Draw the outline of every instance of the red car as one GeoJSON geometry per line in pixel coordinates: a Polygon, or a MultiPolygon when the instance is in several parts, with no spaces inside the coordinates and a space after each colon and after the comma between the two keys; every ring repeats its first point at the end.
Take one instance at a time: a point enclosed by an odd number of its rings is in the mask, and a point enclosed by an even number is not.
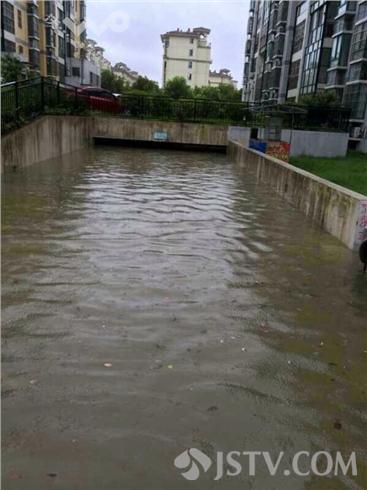
{"type": "Polygon", "coordinates": [[[89,86],[78,89],[78,97],[84,100],[91,109],[104,112],[117,113],[121,113],[121,105],[119,99],[111,92],[105,89],[97,87],[91,87],[89,86]]]}

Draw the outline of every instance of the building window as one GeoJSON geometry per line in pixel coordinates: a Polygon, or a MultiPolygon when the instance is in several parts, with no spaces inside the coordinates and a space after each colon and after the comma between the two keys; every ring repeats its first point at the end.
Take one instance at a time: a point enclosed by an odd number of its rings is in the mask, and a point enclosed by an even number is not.
{"type": "Polygon", "coordinates": [[[15,33],[14,20],[14,7],[9,2],[5,1],[3,1],[3,29],[7,31],[14,34],[15,33]]]}
{"type": "Polygon", "coordinates": [[[297,6],[296,13],[296,17],[298,17],[302,15],[302,14],[306,12],[307,8],[307,1],[303,1],[300,5],[297,6]]]}
{"type": "Polygon", "coordinates": [[[298,51],[302,48],[304,36],[305,26],[305,21],[304,21],[300,23],[300,24],[296,26],[294,35],[293,48],[293,52],[297,52],[298,51]]]}
{"type": "Polygon", "coordinates": [[[19,54],[23,54],[24,50],[23,51],[23,46],[19,45],[18,48],[18,50],[19,54]]]}
{"type": "Polygon", "coordinates": [[[22,14],[21,10],[18,9],[17,12],[18,27],[21,29],[22,29],[22,14]]]}
{"type": "Polygon", "coordinates": [[[321,80],[325,79],[326,83],[326,70],[329,60],[330,50],[326,48],[322,49],[323,27],[326,20],[325,16],[326,10],[326,3],[320,5],[318,1],[311,4],[310,28],[305,51],[303,70],[301,85],[301,94],[311,93],[315,91],[318,83],[323,83],[321,80]]]}
{"type": "Polygon", "coordinates": [[[289,75],[288,90],[291,90],[297,88],[299,75],[300,61],[301,60],[297,60],[297,61],[291,63],[290,68],[289,75]]]}
{"type": "Polygon", "coordinates": [[[53,47],[55,47],[56,41],[56,35],[52,28],[48,27],[47,26],[45,30],[46,36],[46,46],[53,47]]]}
{"type": "Polygon", "coordinates": [[[351,118],[356,119],[363,119],[367,104],[367,85],[363,84],[354,84],[346,87],[345,92],[344,104],[351,109],[351,118]]]}
{"type": "Polygon", "coordinates": [[[29,51],[29,62],[31,66],[31,68],[36,69],[40,68],[39,67],[40,61],[40,55],[39,51],[31,48],[29,51]]]}
{"type": "Polygon", "coordinates": [[[64,58],[65,56],[65,42],[63,37],[62,36],[58,36],[58,53],[59,57],[64,58]]]}
{"type": "Polygon", "coordinates": [[[16,51],[16,47],[15,43],[6,39],[3,39],[3,43],[4,51],[9,53],[14,52],[16,51]]]}
{"type": "Polygon", "coordinates": [[[367,2],[363,2],[365,3],[361,3],[358,8],[357,18],[356,20],[358,21],[363,19],[367,17],[367,2]]]}
{"type": "Polygon", "coordinates": [[[75,77],[80,77],[80,68],[78,67],[72,67],[72,76],[75,77]]]}
{"type": "Polygon", "coordinates": [[[347,66],[350,43],[350,35],[342,35],[344,34],[334,37],[333,42],[332,50],[331,52],[330,67],[341,66],[347,66]]]}
{"type": "Polygon", "coordinates": [[[192,75],[190,72],[188,75],[188,80],[192,80],[192,75]]]}
{"type": "Polygon", "coordinates": [[[189,56],[193,56],[193,49],[190,49],[189,52],[189,56]]]}
{"type": "Polygon", "coordinates": [[[39,22],[37,18],[32,15],[28,15],[28,36],[30,37],[34,37],[38,38],[39,36],[39,32],[38,28],[39,26],[39,22]]]}
{"type": "Polygon", "coordinates": [[[188,68],[192,68],[193,63],[191,62],[193,61],[189,61],[188,64],[188,68]]]}
{"type": "Polygon", "coordinates": [[[59,63],[58,64],[58,72],[59,80],[62,82],[64,82],[65,78],[65,66],[63,64],[59,63]]]}
{"type": "Polygon", "coordinates": [[[57,61],[51,58],[47,58],[47,75],[50,76],[57,76],[58,72],[58,66],[57,61]]]}
{"type": "Polygon", "coordinates": [[[355,28],[352,40],[351,49],[351,59],[356,60],[367,56],[367,22],[365,22],[355,27],[355,28]]]}
{"type": "Polygon", "coordinates": [[[367,61],[362,62],[350,64],[349,68],[348,77],[348,81],[367,80],[367,61]]]}
{"type": "Polygon", "coordinates": [[[46,16],[51,15],[55,16],[56,10],[55,2],[53,1],[47,0],[44,2],[45,6],[45,14],[46,16]]]}

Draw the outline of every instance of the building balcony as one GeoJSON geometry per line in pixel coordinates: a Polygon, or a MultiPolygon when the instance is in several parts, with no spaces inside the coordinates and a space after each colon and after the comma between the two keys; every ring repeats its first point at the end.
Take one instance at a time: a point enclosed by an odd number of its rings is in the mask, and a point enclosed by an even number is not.
{"type": "Polygon", "coordinates": [[[330,69],[328,70],[327,79],[327,87],[329,88],[337,86],[343,86],[345,82],[345,79],[346,69],[342,68],[341,69],[337,68],[338,69],[330,69]]]}
{"type": "Polygon", "coordinates": [[[333,37],[334,37],[338,34],[345,32],[348,33],[353,31],[353,18],[349,17],[343,17],[334,22],[334,32],[333,37]]]}
{"type": "Polygon", "coordinates": [[[245,55],[248,55],[248,57],[251,53],[251,40],[247,40],[246,42],[245,51],[245,55]]]}
{"type": "Polygon", "coordinates": [[[205,48],[210,48],[211,46],[212,45],[205,40],[198,40],[198,47],[205,48]]]}
{"type": "Polygon", "coordinates": [[[353,1],[342,1],[339,7],[337,15],[338,17],[342,15],[354,15],[356,11],[358,2],[357,0],[353,1]]]}

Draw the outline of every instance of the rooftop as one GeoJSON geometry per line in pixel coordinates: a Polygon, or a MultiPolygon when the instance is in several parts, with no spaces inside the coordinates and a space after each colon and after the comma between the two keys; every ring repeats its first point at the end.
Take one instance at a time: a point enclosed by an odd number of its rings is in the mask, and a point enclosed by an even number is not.
{"type": "Polygon", "coordinates": [[[183,37],[198,38],[205,37],[210,34],[210,29],[203,27],[197,27],[192,29],[188,28],[186,31],[178,28],[177,29],[173,31],[169,31],[161,35],[161,38],[163,42],[167,37],[173,37],[171,36],[179,37],[183,37]]]}
{"type": "Polygon", "coordinates": [[[230,70],[225,68],[221,69],[218,72],[214,70],[215,71],[210,71],[209,74],[211,76],[217,76],[224,77],[232,79],[232,75],[230,74],[230,70]]]}

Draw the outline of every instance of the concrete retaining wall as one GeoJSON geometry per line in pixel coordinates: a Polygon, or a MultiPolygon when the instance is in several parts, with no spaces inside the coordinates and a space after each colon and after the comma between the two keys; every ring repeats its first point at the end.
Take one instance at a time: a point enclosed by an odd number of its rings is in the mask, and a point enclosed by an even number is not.
{"type": "Polygon", "coordinates": [[[144,141],[154,141],[154,132],[167,132],[168,142],[190,145],[227,146],[227,137],[228,125],[215,125],[195,123],[185,123],[144,120],[122,119],[110,117],[94,117],[92,136],[106,138],[125,140],[144,141]]]}
{"type": "Polygon", "coordinates": [[[281,130],[281,140],[290,143],[290,156],[296,156],[305,155],[319,157],[343,157],[347,154],[349,134],[347,133],[316,131],[294,130],[281,130]]]}
{"type": "Polygon", "coordinates": [[[329,182],[310,173],[262,153],[252,150],[237,142],[229,141],[228,146],[228,152],[229,158],[256,174],[259,181],[267,183],[282,197],[302,211],[315,222],[346,244],[350,249],[357,249],[363,237],[363,227],[367,225],[367,197],[329,182]]]}
{"type": "Polygon", "coordinates": [[[228,140],[237,141],[241,142],[244,146],[249,146],[250,137],[251,133],[251,129],[250,127],[230,126],[228,128],[227,138],[228,140]]]}
{"type": "Polygon", "coordinates": [[[91,122],[88,117],[70,116],[65,117],[55,116],[45,116],[3,137],[1,146],[2,168],[14,168],[23,167],[52,158],[58,157],[64,154],[84,148],[92,142],[90,135],[91,131],[91,122]]]}
{"type": "Polygon", "coordinates": [[[168,141],[173,143],[191,145],[201,145],[211,147],[225,147],[227,143],[227,136],[228,126],[223,126],[204,124],[150,121],[123,119],[112,117],[63,116],[45,116],[7,135],[2,138],[2,168],[12,168],[23,167],[87,147],[92,144],[94,137],[107,138],[119,140],[154,141],[154,132],[167,132],[168,141]]]}

